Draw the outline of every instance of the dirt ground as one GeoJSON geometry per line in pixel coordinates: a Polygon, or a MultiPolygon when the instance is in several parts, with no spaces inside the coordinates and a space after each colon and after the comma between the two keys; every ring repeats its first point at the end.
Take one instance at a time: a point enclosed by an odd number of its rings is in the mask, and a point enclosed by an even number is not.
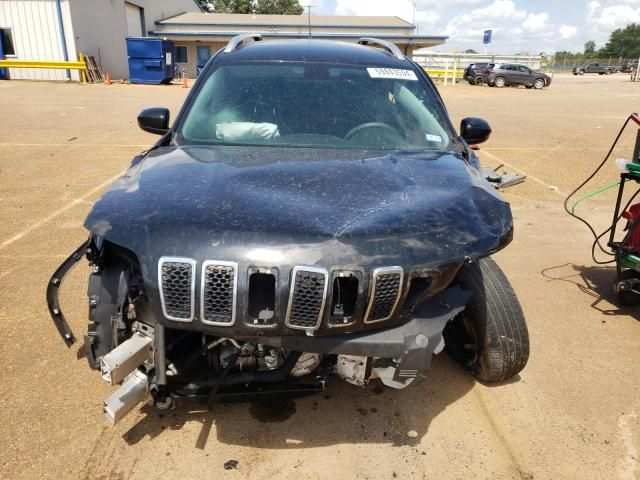
{"type": "MultiPolygon", "coordinates": [[[[594,264],[590,257],[591,238],[585,227],[562,213],[562,199],[600,160],[629,112],[639,109],[640,84],[631,84],[626,75],[607,76],[557,76],[550,88],[540,91],[460,85],[440,89],[456,125],[463,116],[480,116],[491,122],[495,132],[479,153],[483,162],[528,174],[527,182],[503,192],[513,207],[516,227],[515,242],[496,258],[513,283],[527,317],[532,342],[530,363],[518,378],[504,385],[488,386],[474,381],[444,354],[437,356],[427,379],[414,387],[398,392],[358,388],[334,379],[325,394],[274,404],[218,405],[212,414],[189,404],[164,414],[141,406],[113,429],[102,418],[101,403],[112,389],[88,368],[79,344],[67,350],[46,313],[45,288],[52,271],[87,235],[81,224],[91,205],[109,183],[127,167],[131,157],[156,139],[136,128],[135,114],[146,105],[167,105],[175,115],[187,91],[179,87],[0,82],[0,465],[1,479],[67,478],[100,479],[191,478],[285,478],[390,479],[397,478],[640,479],[640,335],[639,310],[617,308],[610,292],[615,269],[594,264]],[[223,470],[225,461],[238,460],[237,470],[223,470]]],[[[76,269],[63,286],[62,303],[77,336],[86,328],[86,264],[76,269]]],[[[606,226],[613,204],[609,194],[579,206],[602,229],[606,226]]],[[[635,131],[631,130],[613,157],[629,157],[635,131]]],[[[591,185],[591,190],[615,180],[615,168],[609,167],[591,185]]]]}

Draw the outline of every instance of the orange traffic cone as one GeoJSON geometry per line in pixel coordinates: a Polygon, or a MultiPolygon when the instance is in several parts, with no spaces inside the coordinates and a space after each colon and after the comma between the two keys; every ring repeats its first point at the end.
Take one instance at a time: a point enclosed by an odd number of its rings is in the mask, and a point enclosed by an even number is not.
{"type": "Polygon", "coordinates": [[[105,79],[105,83],[108,85],[111,85],[112,83],[111,78],[109,72],[107,72],[106,75],[105,79]]]}
{"type": "Polygon", "coordinates": [[[188,85],[186,76],[183,76],[182,81],[182,88],[188,88],[188,85]]]}

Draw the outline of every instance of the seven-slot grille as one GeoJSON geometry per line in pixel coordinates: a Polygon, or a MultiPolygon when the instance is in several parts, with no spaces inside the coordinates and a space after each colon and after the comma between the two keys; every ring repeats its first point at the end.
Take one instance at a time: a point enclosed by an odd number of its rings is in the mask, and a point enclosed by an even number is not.
{"type": "Polygon", "coordinates": [[[367,310],[365,317],[365,323],[372,323],[387,320],[392,316],[399,299],[402,292],[403,276],[403,271],[401,267],[386,267],[374,269],[372,276],[372,289],[367,310]]]}
{"type": "Polygon", "coordinates": [[[237,284],[237,264],[229,262],[217,261],[207,261],[203,263],[201,283],[201,314],[203,323],[214,325],[230,326],[235,323],[236,300],[237,284]]]}
{"type": "MultiPolygon", "coordinates": [[[[203,323],[213,325],[230,326],[235,323],[237,292],[238,267],[236,263],[220,261],[205,261],[202,266],[200,301],[200,313],[203,323]]],[[[319,328],[325,307],[328,284],[328,270],[316,267],[298,266],[292,270],[290,291],[285,323],[288,327],[296,329],[313,330],[319,328]]],[[[196,263],[193,259],[173,257],[162,257],[159,262],[158,277],[162,309],[166,318],[176,321],[189,322],[195,318],[195,279],[196,263]]],[[[402,293],[404,273],[402,267],[382,267],[372,271],[371,291],[364,320],[367,324],[391,319],[402,293]]]]}
{"type": "Polygon", "coordinates": [[[169,319],[176,321],[189,322],[193,320],[194,316],[194,311],[195,265],[195,261],[190,259],[169,257],[162,257],[159,262],[159,283],[161,302],[164,315],[169,319]]]}
{"type": "Polygon", "coordinates": [[[323,269],[312,267],[294,267],[291,278],[291,285],[286,320],[285,324],[291,328],[313,330],[319,327],[324,308],[328,281],[328,272],[323,269]]]}

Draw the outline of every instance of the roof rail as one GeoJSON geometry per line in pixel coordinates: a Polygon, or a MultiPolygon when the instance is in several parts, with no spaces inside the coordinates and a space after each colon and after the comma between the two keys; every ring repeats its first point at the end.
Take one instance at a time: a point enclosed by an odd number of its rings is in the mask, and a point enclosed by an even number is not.
{"type": "Polygon", "coordinates": [[[236,36],[230,39],[224,50],[224,53],[229,53],[233,52],[236,48],[246,40],[251,39],[255,42],[262,40],[262,35],[258,33],[245,33],[236,36]]]}
{"type": "Polygon", "coordinates": [[[379,39],[371,37],[361,37],[357,43],[361,45],[368,45],[369,43],[374,44],[383,48],[390,54],[397,59],[404,60],[404,56],[399,48],[395,44],[379,39]]]}

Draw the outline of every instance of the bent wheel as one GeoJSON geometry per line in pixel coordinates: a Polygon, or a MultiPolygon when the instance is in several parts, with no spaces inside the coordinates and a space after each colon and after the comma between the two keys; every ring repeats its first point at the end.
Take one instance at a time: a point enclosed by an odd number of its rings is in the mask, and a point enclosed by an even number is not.
{"type": "Polygon", "coordinates": [[[462,288],[474,291],[474,296],[464,311],[448,324],[443,333],[447,349],[453,357],[475,376],[481,380],[489,382],[498,382],[506,380],[518,374],[526,366],[529,355],[529,336],[524,316],[519,302],[510,284],[501,270],[493,260],[487,258],[462,267],[456,281],[462,288]]]}

